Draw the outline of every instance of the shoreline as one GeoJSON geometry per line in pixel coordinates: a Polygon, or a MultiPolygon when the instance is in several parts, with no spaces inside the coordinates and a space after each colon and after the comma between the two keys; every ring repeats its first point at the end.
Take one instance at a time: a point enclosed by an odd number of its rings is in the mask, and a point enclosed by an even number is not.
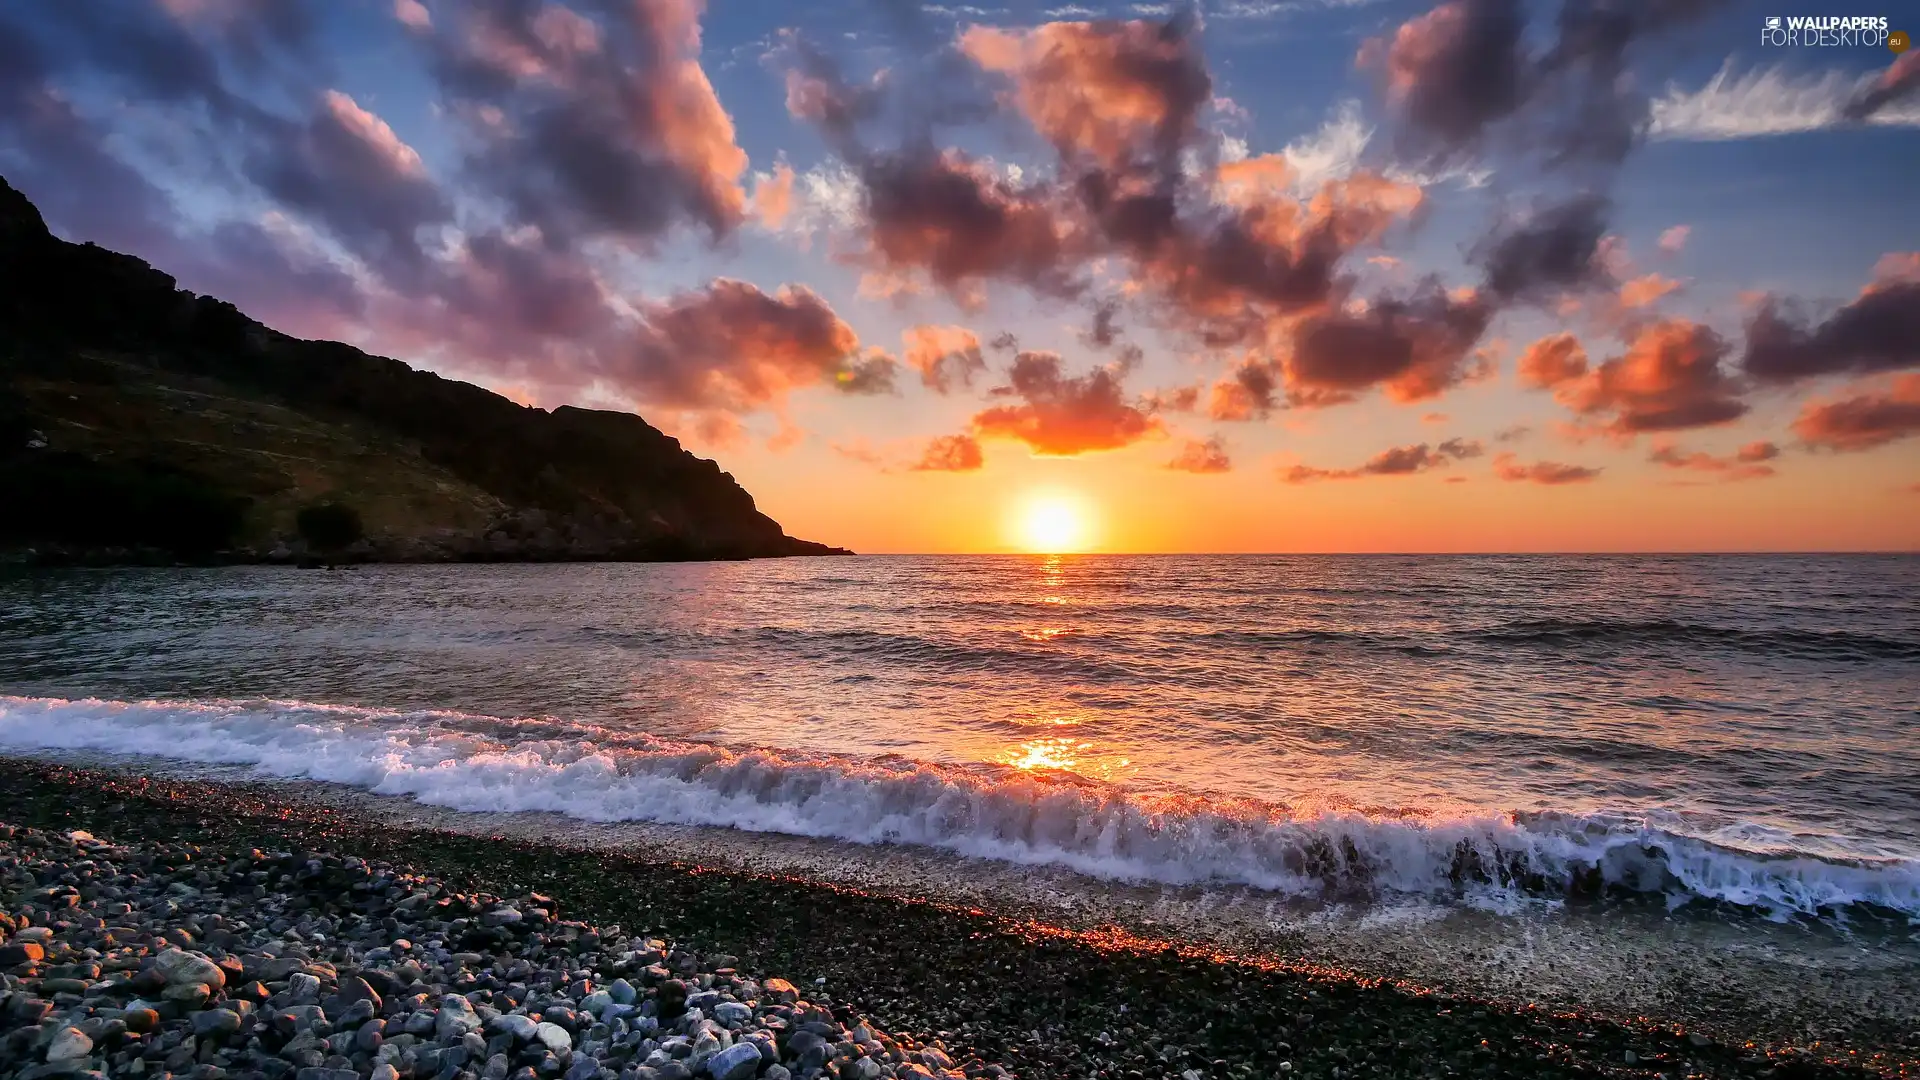
{"type": "Polygon", "coordinates": [[[616,553],[590,554],[519,552],[468,552],[444,555],[392,556],[351,553],[331,557],[309,554],[279,556],[255,551],[225,551],[190,557],[158,549],[67,552],[20,549],[0,551],[0,565],[36,569],[196,569],[250,566],[270,566],[303,569],[331,569],[364,566],[424,566],[626,564],[741,562],[769,559],[848,557],[858,554],[850,549],[823,546],[825,550],[798,550],[771,552],[726,552],[678,554],[616,553]]]}
{"type": "Polygon", "coordinates": [[[1719,1032],[1721,1040],[1649,1021],[1619,1023],[1588,1012],[1510,1006],[1311,962],[1225,953],[1213,946],[1058,917],[1061,912],[945,903],[793,872],[792,866],[757,871],[641,846],[618,850],[557,846],[549,836],[463,834],[295,795],[281,785],[171,780],[113,769],[87,769],[26,759],[0,759],[0,819],[18,825],[84,829],[118,841],[191,839],[211,847],[312,850],[390,861],[445,879],[451,887],[512,896],[537,891],[554,897],[571,916],[737,955],[741,970],[826,977],[835,995],[889,1029],[937,1038],[1026,1077],[1181,1075],[1145,1055],[1147,1033],[1202,1033],[1213,1057],[1200,1072],[1230,1076],[1274,1075],[1283,1059],[1301,1076],[1487,1075],[1536,1076],[1914,1076],[1920,1048],[1897,1045],[1908,1033],[1891,1030],[1853,1050],[1822,1041],[1797,1048],[1719,1032]]]}

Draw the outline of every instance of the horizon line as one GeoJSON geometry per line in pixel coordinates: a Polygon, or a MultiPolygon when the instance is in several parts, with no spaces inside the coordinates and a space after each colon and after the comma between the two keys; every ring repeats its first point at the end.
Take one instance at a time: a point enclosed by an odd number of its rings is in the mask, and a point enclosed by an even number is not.
{"type": "Polygon", "coordinates": [[[1349,556],[1354,557],[1500,557],[1523,556],[1666,557],[1893,556],[1920,556],[1920,547],[1904,549],[1799,549],[1595,550],[1561,549],[1435,551],[1420,550],[1238,551],[1090,551],[1068,552],[987,551],[850,551],[846,557],[1009,557],[1032,558],[1085,557],[1181,557],[1204,556],[1303,557],[1349,556]]]}

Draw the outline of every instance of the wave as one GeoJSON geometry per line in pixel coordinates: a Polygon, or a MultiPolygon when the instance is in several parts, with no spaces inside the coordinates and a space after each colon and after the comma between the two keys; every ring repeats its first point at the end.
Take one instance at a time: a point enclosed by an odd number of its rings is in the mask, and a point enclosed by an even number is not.
{"type": "Polygon", "coordinates": [[[1911,641],[1854,632],[1783,628],[1751,630],[1669,620],[1626,620],[1534,619],[1503,623],[1469,632],[1472,637],[1487,643],[1572,647],[1590,644],[1699,644],[1787,654],[1871,659],[1920,660],[1920,641],[1911,641]]]}
{"type": "Polygon", "coordinates": [[[1274,804],[1144,795],[1065,774],[1034,774],[1003,766],[943,765],[892,758],[865,760],[789,751],[744,750],[664,740],[548,718],[513,720],[451,712],[406,712],[276,701],[122,701],[0,697],[0,749],[16,753],[89,752],[246,767],[259,776],[327,781],[461,811],[549,811],[598,822],[636,821],[724,827],[867,844],[914,843],[979,858],[1059,867],[1101,878],[1185,885],[1236,885],[1308,899],[1624,894],[1735,905],[1775,917],[1832,915],[1868,907],[1920,919],[1920,861],[1896,857],[1822,857],[1791,835],[1749,824],[1706,836],[1634,814],[1515,813],[1456,817],[1402,810],[1292,812],[1274,804]]]}

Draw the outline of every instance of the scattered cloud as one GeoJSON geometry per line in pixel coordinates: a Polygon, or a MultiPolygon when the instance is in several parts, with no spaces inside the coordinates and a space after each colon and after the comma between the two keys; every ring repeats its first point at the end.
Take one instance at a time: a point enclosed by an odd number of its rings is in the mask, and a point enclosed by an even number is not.
{"type": "Polygon", "coordinates": [[[1628,439],[1639,433],[1669,431],[1727,423],[1745,414],[1749,407],[1739,398],[1737,382],[1721,364],[1731,351],[1729,345],[1709,327],[1680,318],[1650,322],[1636,329],[1625,352],[1578,377],[1558,382],[1555,399],[1585,417],[1612,416],[1605,429],[1608,433],[1628,439]]]}
{"type": "Polygon", "coordinates": [[[1795,134],[1831,129],[1858,122],[1891,126],[1920,126],[1920,104],[1910,102],[1884,104],[1862,118],[1849,117],[1849,107],[1865,99],[1879,82],[1879,76],[1858,77],[1836,70],[1795,74],[1782,64],[1740,72],[1730,57],[1707,83],[1694,91],[1671,87],[1651,104],[1651,138],[1663,140],[1723,141],[1795,134]]]}
{"type": "Polygon", "coordinates": [[[1624,309],[1637,309],[1653,305],[1663,298],[1683,288],[1682,282],[1654,273],[1651,273],[1622,282],[1618,295],[1618,301],[1624,309]]]}
{"type": "Polygon", "coordinates": [[[1765,381],[1780,382],[1838,374],[1867,375],[1920,366],[1920,253],[1893,253],[1881,259],[1874,279],[1859,296],[1819,319],[1808,313],[1803,305],[1764,296],[1746,326],[1746,350],[1741,364],[1748,374],[1765,381]]]}
{"type": "Polygon", "coordinates": [[[1672,442],[1663,440],[1655,443],[1649,456],[1649,461],[1669,469],[1709,474],[1721,480],[1729,482],[1766,478],[1775,475],[1775,468],[1768,463],[1779,457],[1780,449],[1772,442],[1756,441],[1742,446],[1731,455],[1717,456],[1704,452],[1688,452],[1672,442]]]}
{"type": "Polygon", "coordinates": [[[978,376],[986,371],[986,365],[979,338],[974,332],[958,326],[926,324],[907,328],[902,335],[905,348],[903,356],[906,365],[919,373],[925,386],[943,395],[958,389],[970,388],[978,376]]]}
{"type": "Polygon", "coordinates": [[[1517,375],[1522,386],[1541,389],[1556,387],[1586,375],[1589,369],[1587,354],[1576,337],[1572,333],[1560,332],[1536,340],[1522,353],[1517,366],[1517,375]]]}
{"type": "Polygon", "coordinates": [[[928,441],[918,460],[911,467],[912,471],[929,472],[967,472],[980,470],[985,463],[980,443],[971,435],[963,434],[936,437],[928,441]]]}
{"type": "Polygon", "coordinates": [[[1296,464],[1281,471],[1281,479],[1290,484],[1310,483],[1325,480],[1345,480],[1373,476],[1395,476],[1410,475],[1442,468],[1453,462],[1481,456],[1484,452],[1483,444],[1476,440],[1453,438],[1435,445],[1425,443],[1396,447],[1380,452],[1358,467],[1347,469],[1329,469],[1296,464]]]}
{"type": "Polygon", "coordinates": [[[1099,367],[1079,376],[1067,375],[1061,357],[1054,353],[1031,351],[1018,354],[1011,367],[1009,385],[995,389],[995,396],[1019,398],[1020,403],[992,407],[976,414],[971,421],[975,434],[984,438],[1003,438],[1023,442],[1036,453],[1049,456],[1071,456],[1089,452],[1118,449],[1162,433],[1161,422],[1125,399],[1119,372],[1111,367],[1099,367]]]}
{"type": "Polygon", "coordinates": [[[1494,458],[1494,469],[1496,477],[1511,482],[1527,482],[1552,486],[1590,482],[1598,477],[1603,469],[1546,461],[1521,463],[1513,453],[1501,453],[1494,458]]]}
{"type": "Polygon", "coordinates": [[[1857,387],[1843,397],[1808,402],[1792,425],[1794,433],[1809,446],[1839,452],[1865,451],[1920,434],[1920,374],[1903,375],[1886,387],[1857,387]]]}
{"type": "Polygon", "coordinates": [[[1164,466],[1170,470],[1201,474],[1213,474],[1229,472],[1232,468],[1231,461],[1222,439],[1216,436],[1203,441],[1191,439],[1186,440],[1177,454],[1164,466]]]}

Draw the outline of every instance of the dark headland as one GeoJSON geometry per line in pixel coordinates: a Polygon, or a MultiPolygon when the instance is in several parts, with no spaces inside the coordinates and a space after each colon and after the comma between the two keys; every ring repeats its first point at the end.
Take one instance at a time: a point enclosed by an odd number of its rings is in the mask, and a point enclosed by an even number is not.
{"type": "Polygon", "coordinates": [[[125,562],[328,560],[400,562],[708,559],[843,554],[843,550],[790,537],[731,476],[633,414],[566,407],[546,411],[337,342],[297,340],[258,323],[224,301],[178,288],[173,277],[135,257],[54,237],[31,201],[0,178],[0,506],[0,554],[40,561],[125,562]]]}

